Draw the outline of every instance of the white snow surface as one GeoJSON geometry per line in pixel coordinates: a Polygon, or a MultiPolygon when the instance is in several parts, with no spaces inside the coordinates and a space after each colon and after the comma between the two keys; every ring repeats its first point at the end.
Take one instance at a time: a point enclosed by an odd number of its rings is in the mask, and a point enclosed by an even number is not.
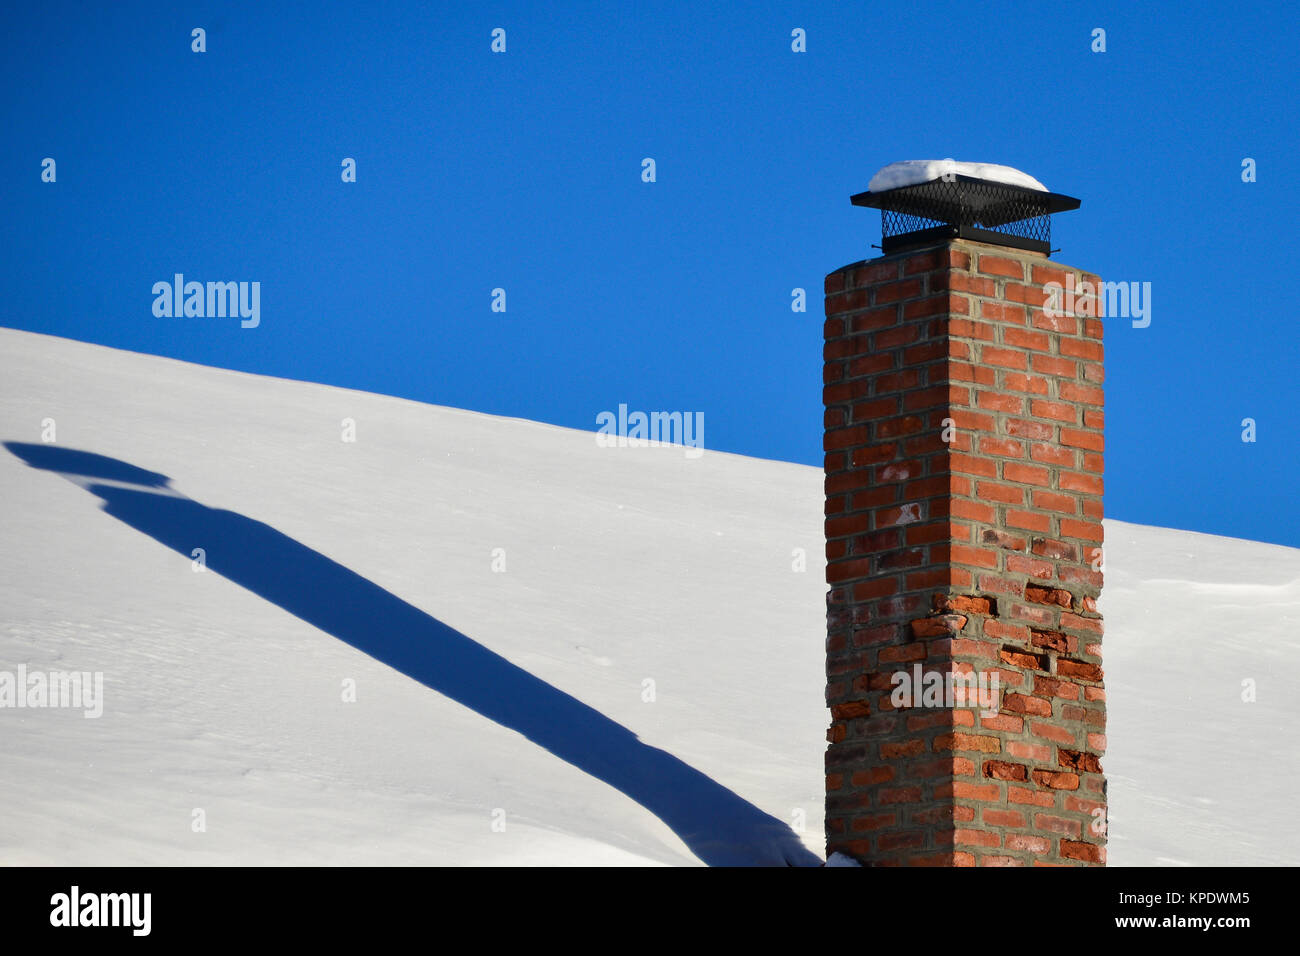
{"type": "MultiPolygon", "coordinates": [[[[0,864],[579,864],[818,863],[822,852],[824,595],[820,469],[713,452],[689,460],[680,448],[598,448],[594,434],[330,387],[232,372],[0,328],[0,477],[0,670],[103,672],[104,716],[87,720],[78,709],[0,709],[0,864]],[[356,421],[356,442],[341,441],[342,419],[356,421]],[[205,548],[208,570],[196,573],[191,548],[205,548]],[[54,420],[57,442],[41,443],[44,420],[54,420]]],[[[1300,712],[1287,675],[1300,660],[1300,550],[1107,520],[1105,613],[1111,865],[1294,864],[1300,839],[1290,821],[1297,774],[1292,737],[1300,712]],[[1242,702],[1245,679],[1256,681],[1257,701],[1242,702]]]]}
{"type": "Polygon", "coordinates": [[[935,160],[911,160],[895,162],[885,166],[873,175],[868,185],[868,191],[874,193],[902,187],[935,181],[946,175],[961,175],[1041,191],[1048,191],[1046,186],[1033,177],[1019,170],[1004,165],[956,161],[951,159],[935,160]]]}

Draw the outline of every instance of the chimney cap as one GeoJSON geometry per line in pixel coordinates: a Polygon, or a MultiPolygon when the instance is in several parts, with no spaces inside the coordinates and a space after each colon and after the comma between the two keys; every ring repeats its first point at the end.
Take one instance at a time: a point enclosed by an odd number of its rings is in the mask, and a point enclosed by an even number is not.
{"type": "Polygon", "coordinates": [[[868,191],[850,197],[853,204],[882,210],[882,250],[885,254],[952,238],[961,238],[1050,254],[1050,214],[1079,208],[1079,199],[1048,191],[1040,181],[1012,167],[947,160],[921,160],[888,164],[873,176],[868,191]]]}

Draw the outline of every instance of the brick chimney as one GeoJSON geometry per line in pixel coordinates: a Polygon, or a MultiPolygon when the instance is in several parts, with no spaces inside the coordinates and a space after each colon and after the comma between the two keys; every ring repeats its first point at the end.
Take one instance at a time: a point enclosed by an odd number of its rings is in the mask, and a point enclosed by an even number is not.
{"type": "Polygon", "coordinates": [[[1050,300],[1049,283],[1085,291],[1098,277],[1049,261],[1045,248],[1021,249],[959,237],[934,240],[839,269],[826,277],[824,369],[827,580],[827,702],[832,714],[826,757],[826,849],[881,866],[1105,864],[1106,785],[1100,762],[1106,741],[1101,659],[1102,622],[1096,603],[1102,585],[1103,347],[1096,297],[1075,294],[1067,315],[1050,300]]]}

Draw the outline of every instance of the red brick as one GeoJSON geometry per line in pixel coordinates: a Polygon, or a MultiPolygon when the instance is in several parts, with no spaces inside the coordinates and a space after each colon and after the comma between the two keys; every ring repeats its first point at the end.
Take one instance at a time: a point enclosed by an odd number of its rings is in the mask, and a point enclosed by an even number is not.
{"type": "Polygon", "coordinates": [[[887,814],[881,814],[865,817],[854,817],[850,825],[852,830],[856,832],[869,832],[887,827],[896,826],[898,818],[896,812],[887,814]]]}
{"type": "Polygon", "coordinates": [[[894,259],[860,264],[853,272],[852,285],[858,287],[874,284],[886,279],[896,278],[900,275],[901,261],[894,259]]]}
{"type": "Polygon", "coordinates": [[[1031,331],[1016,327],[1005,327],[1003,331],[1002,340],[1003,344],[1012,347],[1042,352],[1049,352],[1051,345],[1051,337],[1045,333],[1031,331]]]}
{"type": "Polygon", "coordinates": [[[877,801],[881,806],[899,803],[916,803],[920,801],[922,790],[918,787],[881,789],[877,795],[877,801]]]}
{"type": "MultiPolygon", "coordinates": [[[[1024,550],[1028,544],[1025,538],[992,528],[986,528],[981,533],[981,541],[985,544],[993,544],[1000,548],[1018,551],[1024,550]]],[[[990,506],[990,512],[994,511],[990,506]]]]}
{"type": "Polygon", "coordinates": [[[976,391],[976,405],[981,408],[1023,415],[1025,402],[1023,398],[1002,393],[985,391],[976,391]]]}
{"type": "Polygon", "coordinates": [[[968,620],[965,615],[957,614],[941,614],[917,619],[910,622],[910,628],[913,636],[918,638],[951,636],[960,632],[965,626],[968,620]]]}
{"type": "MultiPolygon", "coordinates": [[[[898,306],[893,305],[853,315],[849,322],[850,331],[856,334],[872,332],[895,326],[900,322],[898,306]]],[[[894,357],[890,356],[891,362],[894,357]]]]}
{"type": "Polygon", "coordinates": [[[1040,786],[1052,789],[1063,790],[1074,790],[1078,788],[1079,778],[1075,773],[1040,770],[1033,770],[1032,775],[1035,782],[1040,786]]]}
{"type": "Polygon", "coordinates": [[[1019,694],[1007,693],[1001,709],[1017,713],[1051,717],[1052,713],[1052,706],[1050,702],[1041,698],[1019,694]]]}
{"type": "Polygon", "coordinates": [[[1039,721],[1031,722],[1030,729],[1034,736],[1050,740],[1058,744],[1071,745],[1075,744],[1075,735],[1059,726],[1039,721]]]}
{"type": "Polygon", "coordinates": [[[920,831],[909,831],[900,833],[889,833],[880,835],[877,840],[878,850],[887,851],[903,848],[914,849],[921,847],[925,841],[925,834],[920,831]]]}
{"type": "Polygon", "coordinates": [[[871,337],[871,349],[878,352],[892,349],[915,342],[920,338],[921,331],[920,327],[914,324],[909,324],[876,332],[871,337]]]}
{"type": "Polygon", "coordinates": [[[1026,817],[1023,813],[1013,810],[1006,810],[989,807],[984,807],[981,811],[981,821],[988,825],[1001,827],[1022,828],[1027,825],[1026,817]]]}
{"type": "Polygon", "coordinates": [[[1103,624],[1100,618],[1087,618],[1071,613],[1062,613],[1060,623],[1062,628],[1086,631],[1099,635],[1103,633],[1103,624]]]}
{"type": "Polygon", "coordinates": [[[1074,467],[1076,460],[1076,453],[1072,450],[1049,445],[1035,444],[1030,446],[1030,458],[1035,461],[1045,462],[1049,464],[1074,467]]]}
{"type": "Polygon", "coordinates": [[[1078,502],[1073,496],[1042,490],[1034,490],[1032,494],[1032,503],[1035,508],[1054,511],[1060,513],[1074,515],[1078,510],[1078,502]]]}
{"type": "Polygon", "coordinates": [[[955,828],[950,835],[942,832],[936,834],[936,842],[941,843],[951,840],[954,844],[990,847],[1001,847],[1001,835],[995,832],[986,831],[963,828],[955,828]]]}
{"type": "MultiPolygon", "coordinates": [[[[990,801],[996,800],[999,795],[999,788],[995,785],[980,785],[955,781],[950,785],[951,795],[960,799],[968,799],[990,801]]],[[[940,795],[941,788],[936,788],[936,796],[940,795]]]]}
{"type": "Polygon", "coordinates": [[[851,378],[859,378],[863,376],[873,375],[894,368],[895,364],[893,353],[881,353],[879,354],[858,356],[850,361],[848,367],[848,373],[851,378]]]}
{"type": "Polygon", "coordinates": [[[862,309],[868,305],[868,296],[866,290],[860,290],[849,292],[843,292],[826,297],[825,307],[826,315],[830,316],[862,309]]]}
{"type": "Polygon", "coordinates": [[[910,415],[877,421],[874,426],[874,436],[877,441],[916,433],[922,430],[925,426],[924,420],[920,416],[910,415]]]}
{"type": "Polygon", "coordinates": [[[988,760],[983,765],[983,775],[994,779],[1014,781],[1027,781],[1027,768],[1023,765],[1004,761],[988,760]]]}
{"type": "MultiPolygon", "coordinates": [[[[1048,649],[1059,654],[1068,654],[1077,652],[1077,638],[1057,631],[1043,630],[1035,630],[1032,634],[1032,644],[1036,647],[1048,649]]],[[[1070,695],[1070,699],[1077,699],[1077,687],[1075,693],[1070,695]]]]}
{"type": "Polygon", "coordinates": [[[910,757],[918,755],[925,751],[924,741],[918,737],[904,742],[881,743],[880,757],[886,760],[910,757]]]}
{"type": "Polygon", "coordinates": [[[870,715],[870,704],[865,701],[851,701],[834,705],[831,709],[832,719],[837,720],[843,720],[854,719],[870,715]]]}
{"type": "Polygon", "coordinates": [[[882,663],[903,663],[924,660],[926,656],[925,644],[918,642],[914,642],[900,646],[883,648],[878,652],[878,660],[882,663]]]}
{"type": "Polygon", "coordinates": [[[915,368],[903,368],[896,372],[879,375],[873,380],[874,393],[878,395],[895,391],[915,389],[920,383],[920,372],[915,368]]]}
{"type": "Polygon", "coordinates": [[[1034,816],[1034,826],[1037,831],[1055,833],[1076,838],[1080,836],[1082,826],[1081,821],[1047,814],[1039,813],[1034,816]]]}
{"type": "Polygon", "coordinates": [[[936,250],[912,256],[902,261],[903,275],[909,275],[934,271],[940,268],[942,255],[941,250],[936,250]]]}
{"type": "Polygon", "coordinates": [[[918,297],[921,293],[921,283],[918,278],[885,283],[873,287],[875,304],[879,305],[918,297]]]}
{"type": "Polygon", "coordinates": [[[953,499],[951,512],[954,517],[990,524],[994,523],[996,519],[996,509],[992,506],[965,499],[953,499]]]}
{"type": "Polygon", "coordinates": [[[1022,282],[1025,277],[1024,264],[1017,260],[986,254],[981,254],[978,259],[978,271],[988,274],[1012,278],[1022,282]]]}
{"type": "Polygon", "coordinates": [[[1023,458],[1025,454],[1025,447],[1022,442],[985,435],[980,435],[978,442],[978,447],[981,454],[991,455],[1008,458],[1023,458]]]}
{"type": "Polygon", "coordinates": [[[1099,495],[1103,494],[1104,488],[1104,481],[1100,476],[1071,472],[1062,470],[1059,477],[1059,487],[1063,490],[1099,495]]]}
{"type": "Polygon", "coordinates": [[[909,858],[907,862],[909,866],[940,867],[975,867],[975,857],[967,852],[952,851],[929,854],[915,855],[909,858]]]}
{"type": "Polygon", "coordinates": [[[1079,419],[1079,412],[1076,406],[1066,403],[1041,400],[1033,400],[1031,404],[1031,414],[1038,417],[1051,419],[1076,425],[1079,419]]]}
{"type": "Polygon", "coordinates": [[[1011,648],[1002,648],[999,654],[999,659],[1010,666],[1030,670],[1047,670],[1049,665],[1047,659],[1043,656],[1011,648]]]}
{"type": "Polygon", "coordinates": [[[1101,773],[1102,769],[1099,758],[1095,754],[1062,748],[1058,752],[1058,762],[1060,766],[1069,770],[1082,773],[1101,773]]]}
{"type": "Polygon", "coordinates": [[[1097,522],[1089,522],[1063,518],[1060,523],[1060,532],[1063,537],[1076,538],[1099,543],[1103,541],[1103,526],[1097,522]]]}
{"type": "Polygon", "coordinates": [[[1003,295],[1006,300],[1034,307],[1035,310],[1039,308],[1046,302],[1046,296],[1041,288],[1007,281],[1004,286],[1003,295]]]}
{"type": "Polygon", "coordinates": [[[965,474],[989,477],[997,477],[997,462],[984,458],[954,453],[950,456],[949,465],[952,471],[965,474]]]}
{"type": "Polygon", "coordinates": [[[1104,439],[1101,434],[1077,429],[1061,428],[1061,441],[1064,445],[1096,451],[1104,451],[1104,439]]]}
{"type": "Polygon", "coordinates": [[[985,728],[1019,734],[1023,732],[1023,718],[999,713],[991,716],[980,715],[980,725],[985,728]]]}
{"type": "Polygon", "coordinates": [[[1050,283],[1056,283],[1064,288],[1068,285],[1067,275],[1071,274],[1062,269],[1038,265],[1033,265],[1032,270],[1032,280],[1034,284],[1046,286],[1050,283]]]}
{"type": "Polygon", "coordinates": [[[1044,395],[1048,394],[1048,385],[1046,379],[1032,375],[1009,372],[1003,372],[1003,388],[1033,394],[1044,395]]]}
{"type": "MultiPolygon", "coordinates": [[[[1002,302],[981,301],[980,306],[981,316],[987,320],[1013,324],[1026,325],[1026,316],[1024,306],[1002,302]]],[[[994,293],[986,293],[992,297],[994,293]]]]}
{"type": "Polygon", "coordinates": [[[984,364],[1023,371],[1028,368],[1029,358],[1026,353],[998,347],[986,346],[981,351],[981,359],[984,364]]]}
{"type": "Polygon", "coordinates": [[[1060,847],[1060,854],[1064,857],[1081,861],[1099,863],[1104,861],[1104,851],[1098,846],[1093,844],[1062,839],[1060,847]]]}
{"type": "Polygon", "coordinates": [[[1103,678],[1103,672],[1100,665],[1085,661],[1062,658],[1057,660],[1057,675],[1094,682],[1100,682],[1103,678]]]}
{"type": "Polygon", "coordinates": [[[976,492],[977,498],[1019,505],[1023,505],[1025,501],[1025,490],[1015,486],[986,481],[977,482],[976,492]]]}
{"type": "Polygon", "coordinates": [[[1007,834],[1005,846],[1010,850],[1022,850],[1045,855],[1050,849],[1050,842],[1047,838],[1028,834],[1007,834]]]}
{"type": "Polygon", "coordinates": [[[1011,803],[1037,806],[1051,808],[1055,806],[1055,797],[1050,793],[1038,791],[1028,788],[1008,786],[1008,799],[1011,803]]]}
{"type": "Polygon", "coordinates": [[[1047,487],[1050,482],[1050,475],[1048,469],[1042,467],[1022,464],[1015,462],[1008,462],[1003,465],[1003,476],[1005,480],[1047,487]]]}
{"type": "Polygon", "coordinates": [[[1072,382],[1063,382],[1059,384],[1058,394],[1061,399],[1070,402],[1100,406],[1104,405],[1104,394],[1102,389],[1092,386],[1083,385],[1072,382]]]}
{"type": "MultiPolygon", "coordinates": [[[[1079,329],[1079,318],[1066,314],[1048,315],[1045,310],[1034,313],[1032,324],[1036,328],[1071,335],[1078,335],[1079,329]]],[[[1046,306],[1046,295],[1042,304],[1046,306]]]]}
{"type": "Polygon", "coordinates": [[[982,414],[963,408],[953,408],[947,414],[952,420],[953,426],[961,432],[992,432],[995,428],[995,422],[992,416],[982,414]]]}
{"type": "MultiPolygon", "coordinates": [[[[1030,512],[1008,510],[1006,516],[1006,522],[1008,526],[1035,531],[1048,532],[1051,527],[1051,520],[1049,516],[1030,512]]],[[[1013,568],[1008,562],[1008,570],[1020,570],[1017,568],[1013,568]]],[[[1050,576],[1050,571],[1048,575],[1040,574],[1036,576],[1050,576]]],[[[1024,573],[1033,573],[1026,570],[1024,573]]]]}
{"type": "Polygon", "coordinates": [[[1001,752],[1001,742],[998,737],[974,735],[959,733],[937,735],[932,742],[932,751],[937,752],[955,750],[960,750],[996,753],[1001,752]]]}
{"type": "Polygon", "coordinates": [[[1072,361],[1042,354],[1034,353],[1031,358],[1031,365],[1034,371],[1041,374],[1063,377],[1069,379],[1076,379],[1079,373],[1078,364],[1072,361]]]}
{"type": "Polygon", "coordinates": [[[948,374],[951,379],[962,381],[969,381],[977,384],[993,386],[996,381],[996,373],[994,369],[979,365],[954,361],[949,363],[948,374]]]}
{"type": "Polygon", "coordinates": [[[1008,435],[1035,441],[1052,441],[1055,436],[1056,426],[1030,419],[1007,419],[1006,424],[1006,431],[1008,435]]]}
{"type": "Polygon", "coordinates": [[[1061,355],[1097,361],[1103,360],[1104,348],[1100,342],[1070,338],[1064,338],[1060,340],[1061,355]]]}
{"type": "Polygon", "coordinates": [[[960,338],[972,338],[992,342],[996,336],[996,327],[988,323],[973,321],[966,319],[951,318],[942,324],[945,328],[940,329],[938,333],[960,338]]]}
{"type": "MultiPolygon", "coordinates": [[[[956,563],[996,569],[999,563],[997,553],[978,548],[962,546],[953,544],[949,552],[950,560],[956,563]]],[[[941,546],[935,546],[937,550],[941,546]]]]}
{"type": "Polygon", "coordinates": [[[1051,759],[1052,749],[1048,746],[1020,741],[1009,741],[1007,745],[1007,751],[1009,755],[1040,762],[1046,762],[1051,759]]]}

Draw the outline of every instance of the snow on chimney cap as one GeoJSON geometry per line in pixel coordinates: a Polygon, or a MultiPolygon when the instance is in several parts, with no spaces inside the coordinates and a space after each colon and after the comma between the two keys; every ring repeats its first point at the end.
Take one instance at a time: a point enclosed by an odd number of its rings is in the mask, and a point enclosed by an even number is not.
{"type": "Polygon", "coordinates": [[[896,188],[935,181],[946,177],[950,180],[955,176],[960,176],[1040,191],[1047,192],[1047,187],[1035,178],[1017,169],[1004,165],[956,161],[950,158],[937,160],[909,160],[890,163],[874,174],[868,185],[868,192],[877,193],[896,188]]]}
{"type": "Polygon", "coordinates": [[[949,160],[895,162],[882,168],[870,181],[869,190],[851,197],[852,204],[881,210],[881,246],[885,254],[953,239],[971,240],[1051,255],[1051,215],[1080,207],[1079,199],[1049,191],[1038,180],[1010,167],[991,164],[963,163],[949,160]]]}

